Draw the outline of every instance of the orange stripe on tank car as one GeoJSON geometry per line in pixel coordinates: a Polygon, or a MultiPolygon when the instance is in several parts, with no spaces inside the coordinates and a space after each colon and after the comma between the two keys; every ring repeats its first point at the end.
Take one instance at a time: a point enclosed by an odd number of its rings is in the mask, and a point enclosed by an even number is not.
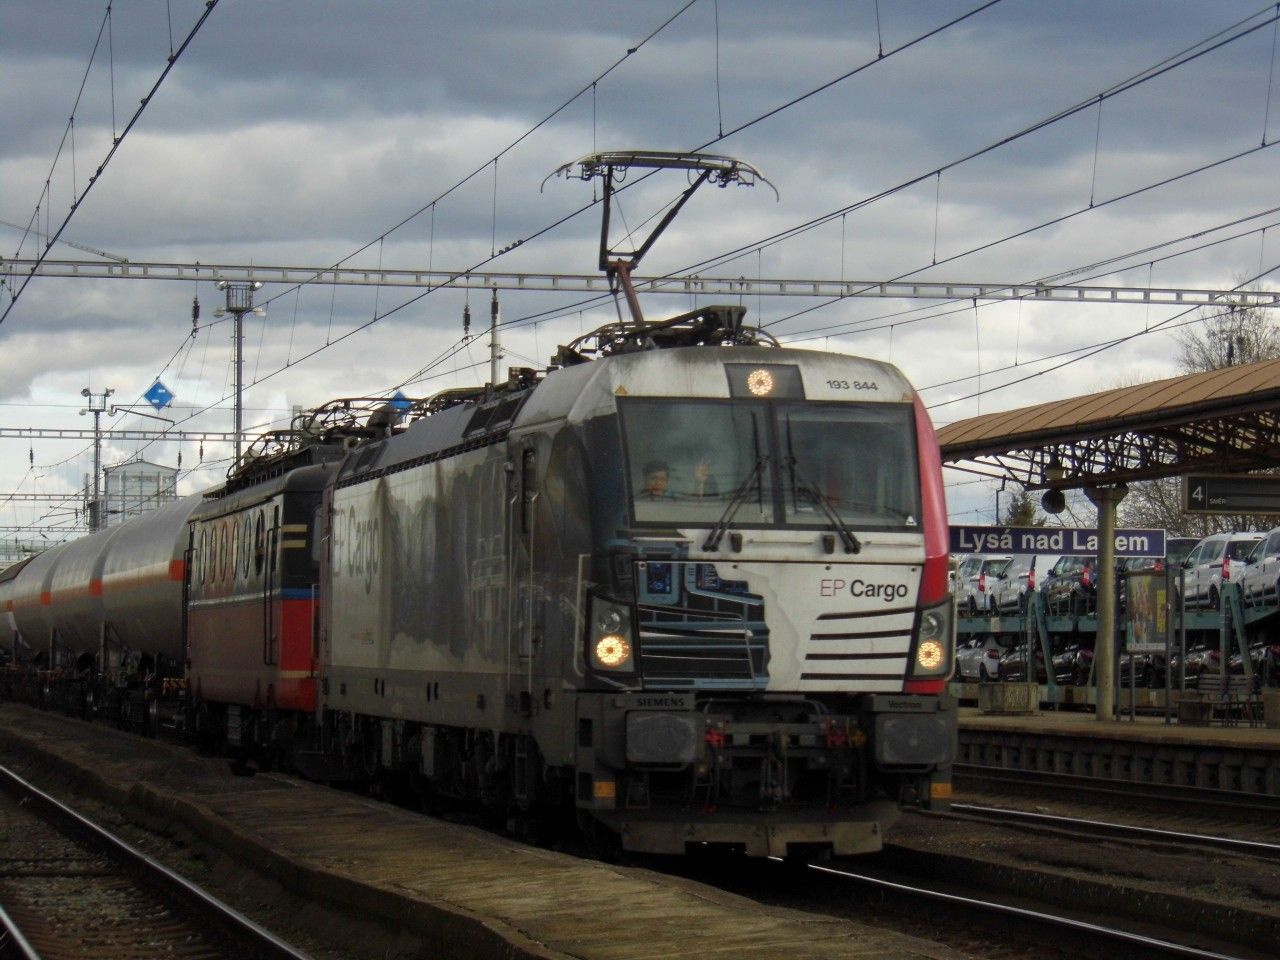
{"type": "Polygon", "coordinates": [[[90,581],[89,594],[93,597],[99,597],[103,596],[103,584],[101,579],[94,579],[90,581]]]}
{"type": "Polygon", "coordinates": [[[185,561],[181,559],[172,559],[169,564],[169,580],[179,582],[185,581],[186,569],[185,561]]]}
{"type": "Polygon", "coordinates": [[[52,600],[52,595],[50,591],[42,591],[40,595],[40,605],[45,606],[50,605],[52,600]]]}

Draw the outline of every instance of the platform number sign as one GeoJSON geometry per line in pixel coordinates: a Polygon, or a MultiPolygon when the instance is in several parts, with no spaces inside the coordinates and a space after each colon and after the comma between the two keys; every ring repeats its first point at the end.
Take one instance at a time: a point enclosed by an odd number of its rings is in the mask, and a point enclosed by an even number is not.
{"type": "Polygon", "coordinates": [[[1280,514],[1280,476],[1235,475],[1227,476],[1187,475],[1184,479],[1183,510],[1190,513],[1280,514]]]}

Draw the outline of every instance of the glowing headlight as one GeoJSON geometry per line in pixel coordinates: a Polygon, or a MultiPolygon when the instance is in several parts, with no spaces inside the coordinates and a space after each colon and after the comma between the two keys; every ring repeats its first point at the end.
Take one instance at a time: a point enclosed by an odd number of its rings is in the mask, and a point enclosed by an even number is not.
{"type": "Polygon", "coordinates": [[[927,639],[921,641],[917,647],[916,660],[918,666],[922,669],[928,671],[936,670],[943,665],[945,653],[943,645],[938,639],[927,639]]]}
{"type": "Polygon", "coordinates": [[[627,606],[602,598],[593,598],[590,619],[591,628],[586,639],[589,666],[596,670],[627,674],[635,669],[636,653],[633,647],[633,631],[631,614],[627,606]]]}
{"type": "Polygon", "coordinates": [[[755,396],[766,396],[774,390],[774,377],[769,371],[762,369],[753,370],[748,376],[746,381],[749,391],[755,396]]]}
{"type": "Polygon", "coordinates": [[[630,644],[619,634],[607,634],[596,641],[594,652],[595,658],[598,664],[607,668],[615,668],[624,664],[630,659],[631,651],[630,644]]]}

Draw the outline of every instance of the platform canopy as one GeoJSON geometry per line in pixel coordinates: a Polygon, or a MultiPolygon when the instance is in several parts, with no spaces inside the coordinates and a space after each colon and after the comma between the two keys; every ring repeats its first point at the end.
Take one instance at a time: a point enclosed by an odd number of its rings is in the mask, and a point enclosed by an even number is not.
{"type": "Polygon", "coordinates": [[[1065,489],[1162,478],[1187,473],[1239,473],[1280,466],[1280,358],[1184,376],[975,417],[944,426],[937,432],[944,464],[976,475],[1011,479],[1029,489],[1065,489]]]}

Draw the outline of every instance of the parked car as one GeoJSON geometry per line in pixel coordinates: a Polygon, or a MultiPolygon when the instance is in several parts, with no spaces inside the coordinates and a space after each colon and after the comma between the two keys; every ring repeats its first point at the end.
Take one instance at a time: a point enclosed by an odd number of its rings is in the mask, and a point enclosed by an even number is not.
{"type": "Polygon", "coordinates": [[[1257,542],[1246,558],[1237,578],[1243,600],[1246,604],[1259,605],[1270,602],[1276,603],[1280,594],[1280,527],[1271,530],[1257,542]]]}
{"type": "Polygon", "coordinates": [[[995,610],[999,614],[1009,613],[1024,614],[1027,608],[1028,597],[1037,591],[1039,578],[1043,572],[1051,568],[1057,557],[1051,556],[1022,555],[1014,557],[992,584],[988,580],[988,592],[995,610]]]}
{"type": "Polygon", "coordinates": [[[1046,682],[1047,672],[1038,640],[1030,644],[1025,640],[1009,649],[999,660],[999,679],[1013,681],[1025,681],[1028,676],[1027,662],[1029,653],[1034,664],[1034,674],[1037,682],[1046,682]]]}
{"type": "Polygon", "coordinates": [[[1055,650],[1052,657],[1056,683],[1070,685],[1085,686],[1089,681],[1094,654],[1092,646],[1073,639],[1055,650]]]}
{"type": "MultiPolygon", "coordinates": [[[[1249,648],[1249,655],[1256,687],[1266,687],[1275,686],[1280,679],[1280,643],[1275,643],[1269,638],[1261,638],[1253,641],[1249,648]]],[[[1243,658],[1238,650],[1228,658],[1228,672],[1234,674],[1243,674],[1243,658]]]]}
{"type": "Polygon", "coordinates": [[[964,581],[958,581],[958,591],[957,596],[962,610],[972,616],[994,613],[987,588],[988,582],[999,576],[1012,559],[1008,554],[1001,556],[986,556],[981,558],[981,564],[964,581]]]}
{"type": "Polygon", "coordinates": [[[1122,614],[1127,608],[1127,582],[1129,573],[1150,571],[1161,572],[1168,570],[1178,570],[1182,562],[1200,541],[1190,537],[1175,537],[1166,539],[1166,552],[1164,558],[1140,557],[1128,558],[1117,562],[1117,610],[1122,614]]]}
{"type": "Polygon", "coordinates": [[[1221,585],[1224,580],[1230,580],[1232,563],[1238,565],[1265,535],[1259,532],[1244,533],[1218,533],[1204,538],[1183,562],[1186,606],[1207,606],[1213,609],[1219,609],[1221,585]]]}
{"type": "Polygon", "coordinates": [[[950,588],[952,593],[964,600],[964,585],[968,583],[969,577],[977,574],[984,558],[982,554],[969,554],[958,558],[956,568],[950,572],[950,588]]]}
{"type": "Polygon", "coordinates": [[[1122,614],[1129,608],[1129,573],[1145,573],[1149,570],[1157,572],[1174,571],[1173,579],[1178,581],[1178,573],[1184,560],[1200,541],[1193,536],[1171,536],[1165,542],[1165,557],[1129,557],[1116,562],[1116,612],[1122,614]]]}
{"type": "Polygon", "coordinates": [[[983,682],[998,679],[999,661],[1004,649],[993,635],[982,635],[967,640],[958,649],[956,655],[956,671],[959,678],[967,682],[983,682]]]}
{"type": "Polygon", "coordinates": [[[1121,687],[1131,686],[1130,670],[1136,671],[1136,687],[1162,688],[1165,684],[1165,656],[1161,653],[1134,653],[1126,650],[1120,653],[1116,682],[1121,687]]]}
{"type": "MultiPolygon", "coordinates": [[[[1220,672],[1221,663],[1218,637],[1196,640],[1187,650],[1186,663],[1186,677],[1190,684],[1203,673],[1216,674],[1220,672]]],[[[1175,652],[1171,658],[1170,667],[1176,687],[1181,676],[1180,653],[1175,652]]],[[[1163,676],[1161,673],[1158,683],[1163,684],[1163,676]]]]}
{"type": "Polygon", "coordinates": [[[1093,609],[1096,598],[1096,582],[1097,560],[1095,556],[1065,556],[1060,557],[1046,574],[1040,590],[1047,612],[1056,615],[1070,614],[1075,615],[1087,613],[1093,609]]]}

